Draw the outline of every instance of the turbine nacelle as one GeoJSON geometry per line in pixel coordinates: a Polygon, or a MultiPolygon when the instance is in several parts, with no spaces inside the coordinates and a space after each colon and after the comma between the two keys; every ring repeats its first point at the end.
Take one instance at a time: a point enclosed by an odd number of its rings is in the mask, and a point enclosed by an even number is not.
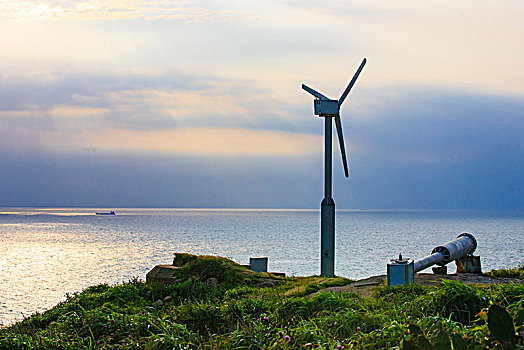
{"type": "Polygon", "coordinates": [[[322,99],[318,99],[318,98],[314,100],[314,111],[315,115],[317,115],[321,117],[329,117],[327,116],[333,117],[338,116],[340,113],[340,109],[339,102],[336,100],[322,99]]]}
{"type": "Polygon", "coordinates": [[[318,115],[322,117],[333,117],[339,115],[340,105],[338,100],[332,100],[320,93],[304,84],[302,84],[302,88],[306,91],[311,94],[315,97],[314,104],[314,111],[315,115],[318,115]]]}

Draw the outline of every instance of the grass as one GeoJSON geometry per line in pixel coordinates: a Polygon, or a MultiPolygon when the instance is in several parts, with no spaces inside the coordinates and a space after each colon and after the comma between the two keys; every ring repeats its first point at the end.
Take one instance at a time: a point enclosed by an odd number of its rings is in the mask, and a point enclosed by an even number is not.
{"type": "Polygon", "coordinates": [[[341,286],[346,285],[352,282],[351,280],[342,277],[330,278],[323,277],[319,276],[310,276],[308,277],[297,277],[290,279],[286,279],[287,283],[284,287],[286,296],[302,296],[311,294],[325,288],[337,286],[341,286]]]}
{"type": "Polygon", "coordinates": [[[0,349],[289,349],[328,349],[347,348],[370,349],[401,349],[436,348],[453,344],[453,349],[466,348],[484,349],[498,346],[487,325],[486,310],[492,304],[500,305],[508,312],[518,333],[516,348],[522,349],[522,334],[524,326],[524,286],[517,284],[494,285],[486,287],[475,287],[452,281],[429,287],[413,285],[402,287],[378,287],[373,297],[365,298],[352,293],[342,294],[324,293],[308,296],[324,287],[347,284],[351,281],[342,278],[304,277],[277,278],[264,274],[255,274],[227,259],[215,257],[200,257],[176,254],[181,267],[176,285],[150,284],[135,280],[115,286],[99,285],[88,288],[80,293],[68,296],[66,301],[43,313],[34,315],[18,323],[0,330],[0,349]],[[274,283],[261,283],[269,279],[278,281],[274,283]],[[210,279],[216,279],[219,283],[210,283],[210,279]]]}
{"type": "Polygon", "coordinates": [[[494,277],[498,277],[515,278],[524,279],[524,263],[520,263],[516,268],[496,269],[486,273],[488,275],[494,277]]]}

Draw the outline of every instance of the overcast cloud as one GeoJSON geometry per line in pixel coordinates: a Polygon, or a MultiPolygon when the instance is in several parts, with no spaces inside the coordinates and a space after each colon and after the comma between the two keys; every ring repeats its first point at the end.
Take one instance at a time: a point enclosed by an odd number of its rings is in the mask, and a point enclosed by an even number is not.
{"type": "Polygon", "coordinates": [[[408,1],[332,1],[328,6],[312,1],[235,2],[231,1],[14,1],[0,3],[0,159],[0,206],[241,207],[317,208],[322,196],[323,121],[313,115],[313,99],[299,87],[304,83],[337,99],[364,56],[369,61],[341,111],[352,177],[349,181],[342,177],[339,152],[335,148],[334,195],[338,208],[445,208],[523,210],[524,174],[524,82],[522,38],[524,6],[522,2],[431,1],[418,4],[408,1]]]}

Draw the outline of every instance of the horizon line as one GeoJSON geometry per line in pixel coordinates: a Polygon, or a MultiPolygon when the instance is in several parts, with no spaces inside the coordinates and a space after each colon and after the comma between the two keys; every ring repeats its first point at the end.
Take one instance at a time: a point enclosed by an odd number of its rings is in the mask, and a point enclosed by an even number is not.
{"type": "MultiPolygon", "coordinates": [[[[131,207],[109,206],[22,206],[18,205],[12,206],[8,206],[0,205],[0,208],[11,209],[21,209],[58,210],[92,210],[101,209],[124,210],[163,210],[186,211],[307,211],[316,212],[320,211],[320,208],[263,208],[253,207],[249,208],[235,207],[131,207]]],[[[503,212],[524,212],[524,209],[492,209],[470,208],[337,208],[336,211],[353,211],[357,212],[364,211],[480,211],[503,212]]]]}

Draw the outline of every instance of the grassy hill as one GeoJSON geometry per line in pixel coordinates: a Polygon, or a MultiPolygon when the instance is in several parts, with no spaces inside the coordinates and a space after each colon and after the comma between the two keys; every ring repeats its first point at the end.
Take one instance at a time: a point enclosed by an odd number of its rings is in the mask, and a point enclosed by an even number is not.
{"type": "Polygon", "coordinates": [[[314,349],[360,348],[365,349],[452,349],[522,348],[524,317],[524,286],[520,284],[491,285],[478,287],[448,280],[430,288],[414,285],[403,287],[378,287],[372,297],[366,298],[352,293],[344,294],[322,293],[311,297],[307,295],[326,287],[351,283],[345,278],[301,277],[278,278],[267,274],[256,274],[226,258],[177,254],[179,268],[176,283],[166,285],[133,280],[116,286],[96,285],[74,295],[68,296],[66,301],[43,313],[34,315],[14,325],[0,329],[0,349],[314,349]]]}

